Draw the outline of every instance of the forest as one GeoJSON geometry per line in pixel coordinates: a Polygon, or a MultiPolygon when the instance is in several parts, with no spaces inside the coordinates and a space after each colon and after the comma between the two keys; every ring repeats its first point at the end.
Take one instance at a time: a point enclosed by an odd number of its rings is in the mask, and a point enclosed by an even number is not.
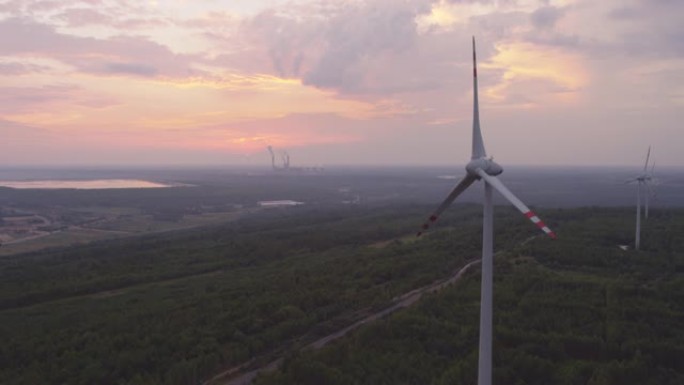
{"type": "MultiPolygon", "coordinates": [[[[628,243],[632,223],[625,221],[628,211],[588,208],[550,211],[545,214],[554,219],[560,235],[556,242],[535,241],[513,247],[497,255],[495,266],[494,347],[494,384],[684,384],[684,252],[684,223],[679,212],[660,212],[648,219],[644,251],[623,251],[616,246],[628,243]]],[[[479,272],[473,271],[465,279],[411,308],[361,329],[346,338],[319,351],[298,351],[288,355],[279,371],[262,375],[255,382],[260,385],[294,384],[477,384],[477,358],[479,310],[479,272]]]]}
{"type": "MultiPolygon", "coordinates": [[[[317,351],[301,349],[309,343],[354,322],[373,311],[391,304],[395,297],[446,276],[480,255],[481,208],[477,205],[455,205],[429,235],[416,240],[414,232],[432,206],[406,205],[314,207],[310,206],[260,212],[230,223],[176,232],[141,236],[0,258],[0,384],[201,384],[219,372],[248,362],[251,369],[285,356],[281,370],[259,376],[257,384],[471,384],[476,380],[479,293],[479,269],[472,269],[462,280],[422,300],[419,304],[372,323],[317,351]]],[[[674,384],[683,382],[684,258],[684,212],[654,210],[644,228],[642,252],[617,248],[632,241],[632,210],[616,208],[544,209],[538,212],[559,234],[558,242],[536,236],[537,229],[511,208],[497,208],[495,294],[495,382],[521,384],[674,384]]]]}

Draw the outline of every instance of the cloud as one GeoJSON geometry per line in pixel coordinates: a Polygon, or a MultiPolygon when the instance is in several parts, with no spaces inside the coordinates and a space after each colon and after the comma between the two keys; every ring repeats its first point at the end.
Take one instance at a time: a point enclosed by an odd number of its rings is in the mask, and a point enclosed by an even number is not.
{"type": "Polygon", "coordinates": [[[25,2],[25,9],[30,12],[39,12],[52,11],[57,10],[64,7],[65,5],[64,1],[54,0],[34,0],[32,1],[30,0],[25,2]]]}
{"type": "Polygon", "coordinates": [[[74,26],[95,24],[108,21],[113,21],[120,17],[124,18],[133,15],[149,15],[147,2],[123,0],[84,0],[74,1],[52,0],[10,0],[0,4],[0,13],[5,13],[12,17],[23,17],[44,20],[60,20],[64,22],[74,21],[74,26]]]}
{"type": "Polygon", "coordinates": [[[39,73],[44,72],[50,68],[46,66],[33,64],[29,63],[15,62],[0,62],[0,76],[13,76],[31,74],[39,73]]]}
{"type": "Polygon", "coordinates": [[[69,27],[76,28],[94,26],[110,27],[116,30],[143,29],[149,27],[156,27],[165,26],[169,24],[167,20],[153,15],[146,15],[146,12],[142,12],[143,16],[133,17],[130,15],[145,9],[134,9],[105,7],[98,6],[94,8],[75,7],[65,9],[60,13],[51,18],[65,24],[69,27]]]}
{"type": "Polygon", "coordinates": [[[3,142],[7,143],[11,143],[12,140],[17,138],[21,136],[26,137],[30,135],[43,135],[49,133],[46,130],[28,125],[23,124],[8,120],[0,118],[0,134],[4,138],[3,142]]]}
{"type": "Polygon", "coordinates": [[[9,0],[0,4],[0,13],[14,14],[18,13],[21,10],[22,6],[22,2],[19,0],[9,0]]]}
{"type": "Polygon", "coordinates": [[[71,27],[79,27],[93,25],[110,25],[114,23],[114,19],[109,15],[94,9],[84,8],[70,8],[54,17],[64,22],[71,27]]]}
{"type": "Polygon", "coordinates": [[[532,23],[536,28],[542,29],[553,28],[556,23],[563,15],[563,10],[559,8],[552,6],[548,6],[539,8],[530,15],[532,23]]]}
{"type": "Polygon", "coordinates": [[[36,87],[0,87],[0,114],[7,115],[28,114],[48,111],[50,106],[58,105],[67,106],[78,106],[92,108],[104,108],[119,104],[116,100],[105,95],[95,94],[75,85],[61,84],[63,85],[48,85],[36,87]]]}
{"type": "Polygon", "coordinates": [[[166,47],[142,37],[126,36],[117,36],[106,39],[76,36],[57,32],[54,27],[24,19],[13,18],[0,21],[0,55],[6,56],[47,58],[57,60],[74,67],[79,71],[96,74],[149,76],[184,77],[201,74],[203,72],[195,68],[195,63],[202,60],[199,56],[176,54],[166,47]]]}
{"type": "Polygon", "coordinates": [[[503,72],[501,80],[498,84],[485,90],[484,95],[489,96],[495,101],[528,106],[547,103],[577,101],[578,95],[587,82],[587,76],[583,67],[582,58],[575,54],[565,52],[561,49],[553,49],[527,43],[514,43],[497,45],[497,53],[492,59],[491,66],[503,72]]]}
{"type": "MultiPolygon", "coordinates": [[[[403,7],[394,2],[381,2],[377,4],[367,4],[357,8],[351,7],[345,12],[329,20],[327,29],[322,32],[326,41],[326,49],[317,61],[304,76],[304,83],[324,88],[335,88],[350,92],[363,91],[364,86],[363,82],[368,70],[377,70],[372,66],[374,59],[386,54],[390,55],[407,51],[416,43],[417,35],[415,18],[422,11],[411,5],[403,7]]],[[[423,13],[428,10],[423,7],[423,13]]]]}
{"type": "MultiPolygon", "coordinates": [[[[244,22],[239,36],[248,36],[254,46],[262,46],[268,53],[272,69],[278,76],[300,78],[305,85],[337,92],[343,97],[362,98],[422,93],[445,88],[453,81],[463,85],[461,92],[466,92],[468,83],[453,79],[454,66],[468,64],[467,56],[454,49],[454,42],[462,41],[466,47],[471,33],[481,37],[478,53],[484,63],[496,53],[494,47],[499,40],[512,39],[531,24],[546,30],[543,41],[553,46],[559,41],[560,35],[552,34],[554,25],[564,16],[565,9],[553,6],[534,7],[525,2],[509,1],[503,5],[489,1],[411,1],[363,0],[337,7],[328,1],[323,0],[308,3],[295,11],[284,11],[279,8],[269,9],[244,22]],[[325,5],[331,7],[322,14],[318,12],[325,5]]],[[[246,55],[258,63],[264,63],[258,52],[250,52],[246,55]]],[[[575,44],[574,38],[570,37],[563,42],[568,45],[575,44]]],[[[256,64],[260,69],[264,64],[256,64]]]]}
{"type": "Polygon", "coordinates": [[[527,33],[526,39],[552,46],[565,46],[579,51],[588,56],[613,57],[620,55],[634,59],[648,59],[684,57],[684,31],[681,26],[680,15],[684,13],[684,2],[667,0],[644,1],[640,0],[611,0],[600,2],[595,2],[588,0],[580,0],[561,7],[554,7],[561,12],[561,17],[547,7],[541,7],[531,15],[531,23],[538,28],[527,33]]]}
{"type": "Polygon", "coordinates": [[[127,74],[143,76],[150,77],[157,75],[158,71],[156,68],[144,64],[138,63],[104,63],[103,70],[104,68],[104,73],[115,74],[127,74]]]}
{"type": "MultiPolygon", "coordinates": [[[[358,161],[441,162],[448,158],[434,150],[420,153],[419,146],[454,154],[454,131],[469,133],[471,105],[470,35],[477,36],[481,99],[484,125],[503,142],[512,143],[521,135],[509,136],[515,130],[539,138],[543,127],[542,141],[560,137],[565,141],[582,144],[600,130],[618,142],[626,140],[617,127],[634,127],[638,119],[657,137],[658,126],[674,125],[684,100],[680,79],[684,62],[684,32],[680,20],[684,7],[683,1],[605,0],[297,0],[272,2],[160,1],[156,7],[147,1],[113,0],[46,1],[42,0],[0,0],[0,120],[82,137],[93,154],[108,153],[108,159],[120,159],[124,153],[138,160],[159,147],[158,159],[175,159],[182,150],[204,160],[202,149],[211,149],[217,154],[263,150],[264,141],[313,153],[325,160],[330,154],[320,148],[333,148],[342,163],[349,152],[358,153],[358,161]],[[399,153],[408,147],[416,149],[411,160],[399,153]],[[611,127],[595,123],[609,118],[611,127]]],[[[71,156],[74,145],[55,140],[55,146],[64,146],[63,159],[71,156]]],[[[510,158],[530,160],[510,151],[510,158]]],[[[564,161],[577,155],[568,150],[564,161]]],[[[550,151],[551,162],[561,159],[550,151]]],[[[495,153],[505,155],[506,146],[495,153]]],[[[17,136],[22,126],[13,126],[17,136]]]]}
{"type": "Polygon", "coordinates": [[[73,98],[73,92],[78,88],[71,86],[45,86],[43,87],[4,87],[0,88],[0,113],[6,114],[31,111],[37,108],[38,105],[43,105],[55,101],[61,101],[73,98]]]}
{"type": "MultiPolygon", "coordinates": [[[[398,1],[380,0],[376,1],[361,1],[338,6],[333,1],[319,1],[300,8],[296,13],[274,9],[264,11],[243,23],[240,36],[250,36],[253,42],[265,46],[273,68],[279,76],[301,78],[304,84],[320,88],[337,90],[342,93],[358,94],[388,91],[399,88],[395,81],[393,85],[371,81],[387,69],[385,65],[393,58],[399,58],[417,46],[418,38],[416,16],[430,11],[429,1],[398,1]]],[[[392,64],[401,67],[401,61],[392,64]]]]}

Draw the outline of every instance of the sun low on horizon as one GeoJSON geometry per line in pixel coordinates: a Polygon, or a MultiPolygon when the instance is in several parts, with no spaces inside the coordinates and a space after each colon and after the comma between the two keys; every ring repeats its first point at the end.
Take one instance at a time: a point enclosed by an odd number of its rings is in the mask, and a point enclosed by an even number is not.
{"type": "Polygon", "coordinates": [[[349,164],[408,165],[459,164],[469,152],[472,109],[471,35],[477,39],[482,127],[488,152],[510,164],[581,165],[637,165],[650,144],[660,165],[684,166],[682,118],[684,102],[684,29],[676,16],[684,13],[684,3],[663,1],[515,0],[511,1],[387,0],[132,1],[118,0],[2,0],[0,12],[0,166],[43,165],[155,165],[204,164],[269,165],[268,145],[287,152],[300,165],[349,164]]]}

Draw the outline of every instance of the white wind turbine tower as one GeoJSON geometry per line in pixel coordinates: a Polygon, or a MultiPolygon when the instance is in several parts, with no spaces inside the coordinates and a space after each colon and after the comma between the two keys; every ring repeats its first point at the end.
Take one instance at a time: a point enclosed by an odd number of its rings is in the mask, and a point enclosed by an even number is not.
{"type": "Polygon", "coordinates": [[[482,260],[481,297],[478,378],[478,385],[491,385],[492,381],[493,277],[493,212],[492,189],[496,190],[542,230],[552,238],[556,238],[555,234],[523,203],[512,193],[505,186],[496,176],[503,172],[502,167],[493,161],[493,158],[487,158],[480,128],[475,43],[473,36],[473,56],[474,98],[473,121],[472,152],[471,160],[466,166],[466,175],[430,217],[417,235],[420,236],[458,196],[477,180],[484,180],[483,229],[482,260]]]}
{"type": "Polygon", "coordinates": [[[651,187],[652,175],[655,165],[654,163],[650,175],[648,172],[648,165],[651,149],[650,145],[647,152],[647,155],[642,174],[633,179],[627,181],[627,183],[637,184],[637,195],[636,218],[635,245],[635,250],[639,250],[640,246],[641,220],[641,189],[643,184],[646,188],[644,201],[645,205],[645,218],[648,218],[649,201],[651,193],[651,187]]]}

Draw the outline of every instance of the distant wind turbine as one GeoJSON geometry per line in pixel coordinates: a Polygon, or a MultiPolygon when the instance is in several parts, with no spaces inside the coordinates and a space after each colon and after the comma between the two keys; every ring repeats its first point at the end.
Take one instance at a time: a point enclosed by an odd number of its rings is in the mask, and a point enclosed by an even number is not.
{"type": "Polygon", "coordinates": [[[467,174],[433,213],[417,235],[419,237],[458,196],[477,180],[484,180],[483,232],[480,325],[478,385],[491,385],[492,379],[493,276],[493,211],[492,188],[496,190],[542,230],[552,238],[556,238],[555,233],[550,229],[495,176],[503,172],[502,167],[493,161],[493,158],[487,158],[480,127],[475,41],[473,36],[473,82],[474,92],[472,154],[471,160],[466,166],[467,174]]]}
{"type": "Polygon", "coordinates": [[[641,222],[641,193],[642,185],[646,188],[644,201],[645,205],[645,218],[648,218],[649,202],[650,196],[652,192],[651,188],[652,176],[655,166],[655,162],[651,168],[651,172],[649,175],[648,165],[651,149],[651,147],[649,146],[642,174],[634,178],[627,181],[627,183],[633,184],[637,184],[637,196],[636,215],[635,246],[635,250],[639,250],[640,246],[641,222]]]}

